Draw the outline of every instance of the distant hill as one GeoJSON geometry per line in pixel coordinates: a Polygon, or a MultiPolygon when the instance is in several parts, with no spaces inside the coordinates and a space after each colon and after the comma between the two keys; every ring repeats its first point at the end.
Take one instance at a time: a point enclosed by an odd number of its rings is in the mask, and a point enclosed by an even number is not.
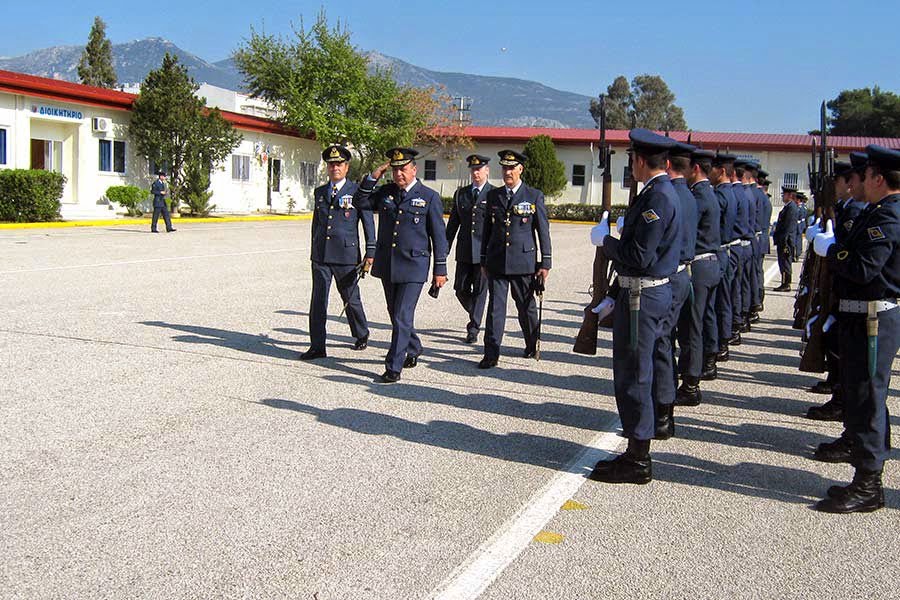
{"type": "MultiPolygon", "coordinates": [[[[588,111],[590,97],[553,89],[536,82],[507,77],[494,77],[433,71],[375,52],[369,52],[367,56],[373,67],[389,68],[397,82],[417,86],[441,86],[452,96],[472,97],[472,117],[474,125],[564,127],[589,128],[595,125],[588,111]]],[[[155,37],[113,45],[113,60],[120,84],[141,83],[149,71],[159,66],[166,52],[176,55],[196,81],[238,91],[242,91],[243,79],[231,58],[213,63],[208,62],[162,38],[155,37]]],[[[58,46],[35,51],[19,57],[0,58],[0,69],[77,82],[77,66],[83,46],[58,46]]]]}

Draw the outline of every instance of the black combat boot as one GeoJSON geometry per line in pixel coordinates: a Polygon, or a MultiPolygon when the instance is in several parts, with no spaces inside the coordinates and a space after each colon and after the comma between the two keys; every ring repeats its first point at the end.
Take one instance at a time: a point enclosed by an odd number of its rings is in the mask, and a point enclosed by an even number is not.
{"type": "Polygon", "coordinates": [[[629,439],[627,451],[610,461],[601,461],[597,463],[589,478],[595,481],[610,483],[630,483],[643,485],[649,483],[652,479],[652,464],[649,452],[650,446],[650,440],[641,440],[629,439]]]}
{"type": "Polygon", "coordinates": [[[842,422],[844,413],[843,401],[836,395],[823,405],[810,407],[805,415],[807,419],[822,421],[831,421],[842,422]]]}
{"type": "MultiPolygon", "coordinates": [[[[701,393],[699,385],[700,378],[688,376],[684,376],[682,384],[677,390],[675,404],[677,406],[698,406],[701,402],[701,393]]],[[[714,362],[712,367],[715,368],[714,362]]]]}
{"type": "Polygon", "coordinates": [[[675,432],[674,413],[674,404],[668,404],[654,403],[655,425],[654,440],[667,440],[674,436],[675,432]]]}
{"type": "Polygon", "coordinates": [[[713,353],[705,355],[702,370],[700,377],[701,380],[708,381],[715,380],[717,377],[717,365],[716,367],[717,354],[713,353]]]}
{"type": "Polygon", "coordinates": [[[844,514],[859,512],[872,512],[884,507],[884,495],[882,483],[882,470],[871,471],[857,468],[852,481],[847,487],[836,486],[830,487],[828,497],[818,502],[814,508],[823,512],[844,514]],[[834,488],[834,495],[831,494],[834,488]]]}
{"type": "Polygon", "coordinates": [[[781,285],[772,290],[778,292],[790,291],[790,286],[791,280],[790,276],[785,273],[781,274],[782,281],[781,285]]]}
{"type": "Polygon", "coordinates": [[[831,442],[824,442],[819,445],[813,455],[813,459],[823,462],[836,463],[850,463],[852,455],[853,445],[851,440],[846,437],[843,436],[831,442]]]}
{"type": "Polygon", "coordinates": [[[729,348],[727,339],[720,342],[720,351],[716,355],[716,362],[727,362],[729,359],[729,348]]]}
{"type": "Polygon", "coordinates": [[[732,330],[732,337],[728,341],[729,346],[738,346],[742,344],[740,325],[732,330]]]}

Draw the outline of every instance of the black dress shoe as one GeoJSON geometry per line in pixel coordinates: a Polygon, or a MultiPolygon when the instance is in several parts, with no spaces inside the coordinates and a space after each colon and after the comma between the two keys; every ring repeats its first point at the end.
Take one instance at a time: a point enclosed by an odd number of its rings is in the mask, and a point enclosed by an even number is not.
{"type": "Polygon", "coordinates": [[[173,228],[172,229],[168,229],[165,231],[170,232],[174,232],[178,230],[173,228]]]}
{"type": "Polygon", "coordinates": [[[815,508],[823,512],[843,514],[862,512],[872,512],[884,507],[884,496],[881,478],[881,471],[868,471],[857,469],[852,482],[847,487],[831,486],[839,490],[835,495],[831,495],[832,488],[829,488],[829,496],[816,504],[815,508]]]}
{"type": "Polygon", "coordinates": [[[716,362],[727,362],[729,359],[729,349],[726,343],[722,350],[716,354],[716,362]]]}
{"type": "Polygon", "coordinates": [[[741,335],[740,329],[734,332],[732,337],[728,341],[729,346],[738,346],[742,344],[741,335]]]}
{"type": "Polygon", "coordinates": [[[717,354],[709,354],[704,357],[704,362],[700,377],[701,380],[708,381],[715,380],[717,377],[717,369],[716,364],[717,354]]]}
{"type": "Polygon", "coordinates": [[[395,371],[390,370],[386,370],[380,377],[380,381],[383,383],[394,383],[400,380],[400,373],[395,371]]]}
{"type": "Polygon", "coordinates": [[[752,324],[758,323],[761,319],[759,313],[754,313],[749,316],[749,323],[752,324]]]}
{"type": "Polygon", "coordinates": [[[654,440],[667,440],[675,436],[674,407],[672,404],[663,404],[655,403],[654,408],[655,423],[654,440]]]}
{"type": "Polygon", "coordinates": [[[626,452],[610,461],[599,461],[588,478],[592,480],[609,483],[629,483],[643,485],[649,483],[652,479],[652,462],[648,455],[644,460],[634,457],[626,452]]]}
{"type": "Polygon", "coordinates": [[[151,230],[151,233],[159,233],[159,231],[157,230],[151,230]]]}
{"type": "Polygon", "coordinates": [[[469,332],[466,337],[465,339],[465,343],[471,344],[476,342],[477,341],[478,333],[476,332],[469,332]]]}
{"type": "Polygon", "coordinates": [[[740,333],[745,333],[750,332],[751,328],[750,324],[749,319],[748,320],[741,324],[739,329],[740,333]]]}
{"type": "Polygon", "coordinates": [[[836,463],[850,463],[852,455],[852,443],[846,438],[842,437],[832,442],[826,442],[819,445],[813,455],[813,459],[821,462],[836,463]]]}
{"type": "Polygon", "coordinates": [[[750,312],[751,314],[755,314],[758,316],[759,313],[763,312],[763,307],[761,304],[757,304],[750,307],[750,312]]]}
{"type": "Polygon", "coordinates": [[[817,394],[825,394],[829,395],[833,393],[833,386],[827,381],[819,381],[813,386],[808,389],[809,392],[817,394]]]}
{"type": "Polygon", "coordinates": [[[326,350],[321,350],[310,349],[300,355],[300,359],[305,361],[323,358],[327,357],[326,350]]]}
{"type": "Polygon", "coordinates": [[[479,363],[478,366],[479,369],[488,369],[497,366],[498,360],[495,358],[484,357],[479,363]]]}
{"type": "Polygon", "coordinates": [[[828,421],[843,422],[844,411],[843,408],[843,402],[833,398],[821,406],[814,406],[809,408],[806,414],[807,419],[822,421],[828,421]]]}
{"type": "Polygon", "coordinates": [[[773,288],[773,291],[778,292],[785,292],[790,291],[790,284],[788,283],[783,283],[777,287],[773,288]]]}
{"type": "Polygon", "coordinates": [[[685,380],[676,392],[675,406],[697,406],[701,403],[702,397],[699,385],[699,380],[695,383],[689,382],[686,377],[685,380]]]}
{"type": "Polygon", "coordinates": [[[523,358],[529,359],[530,358],[536,358],[537,354],[537,353],[536,349],[530,349],[526,348],[523,352],[523,358]]]}
{"type": "Polygon", "coordinates": [[[357,339],[352,350],[359,351],[363,350],[367,348],[369,336],[368,335],[357,339]]]}
{"type": "Polygon", "coordinates": [[[413,368],[417,366],[417,356],[408,355],[405,360],[403,364],[403,368],[413,368]]]}

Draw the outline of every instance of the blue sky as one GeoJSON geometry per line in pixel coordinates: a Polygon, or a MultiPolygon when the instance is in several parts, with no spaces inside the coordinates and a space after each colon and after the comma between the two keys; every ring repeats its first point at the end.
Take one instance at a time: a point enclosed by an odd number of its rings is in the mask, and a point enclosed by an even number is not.
{"type": "Polygon", "coordinates": [[[365,50],[376,50],[429,69],[532,79],[555,88],[595,96],[618,75],[660,74],[674,91],[692,129],[714,131],[804,132],[818,126],[818,106],[822,100],[834,98],[841,89],[876,86],[900,92],[899,43],[895,24],[900,23],[900,1],[750,0],[740,3],[684,3],[675,14],[673,2],[542,1],[434,2],[400,3],[390,7],[361,0],[346,0],[326,4],[307,2],[250,3],[220,0],[211,15],[205,3],[160,1],[136,5],[45,0],[37,4],[16,2],[4,8],[5,33],[0,38],[0,56],[15,56],[46,46],[85,43],[94,14],[107,21],[109,38],[115,43],[151,36],[165,37],[184,49],[212,62],[226,57],[248,36],[251,26],[274,34],[290,34],[290,22],[312,22],[323,5],[330,20],[342,19],[349,25],[355,45],[365,50]]]}

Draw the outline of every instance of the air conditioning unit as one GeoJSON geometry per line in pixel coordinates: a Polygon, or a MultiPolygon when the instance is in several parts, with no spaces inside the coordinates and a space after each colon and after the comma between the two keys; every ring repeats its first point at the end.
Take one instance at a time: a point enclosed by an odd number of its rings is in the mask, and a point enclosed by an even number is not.
{"type": "Polygon", "coordinates": [[[92,130],[95,132],[109,132],[111,124],[109,119],[105,118],[96,117],[92,119],[92,130]]]}

